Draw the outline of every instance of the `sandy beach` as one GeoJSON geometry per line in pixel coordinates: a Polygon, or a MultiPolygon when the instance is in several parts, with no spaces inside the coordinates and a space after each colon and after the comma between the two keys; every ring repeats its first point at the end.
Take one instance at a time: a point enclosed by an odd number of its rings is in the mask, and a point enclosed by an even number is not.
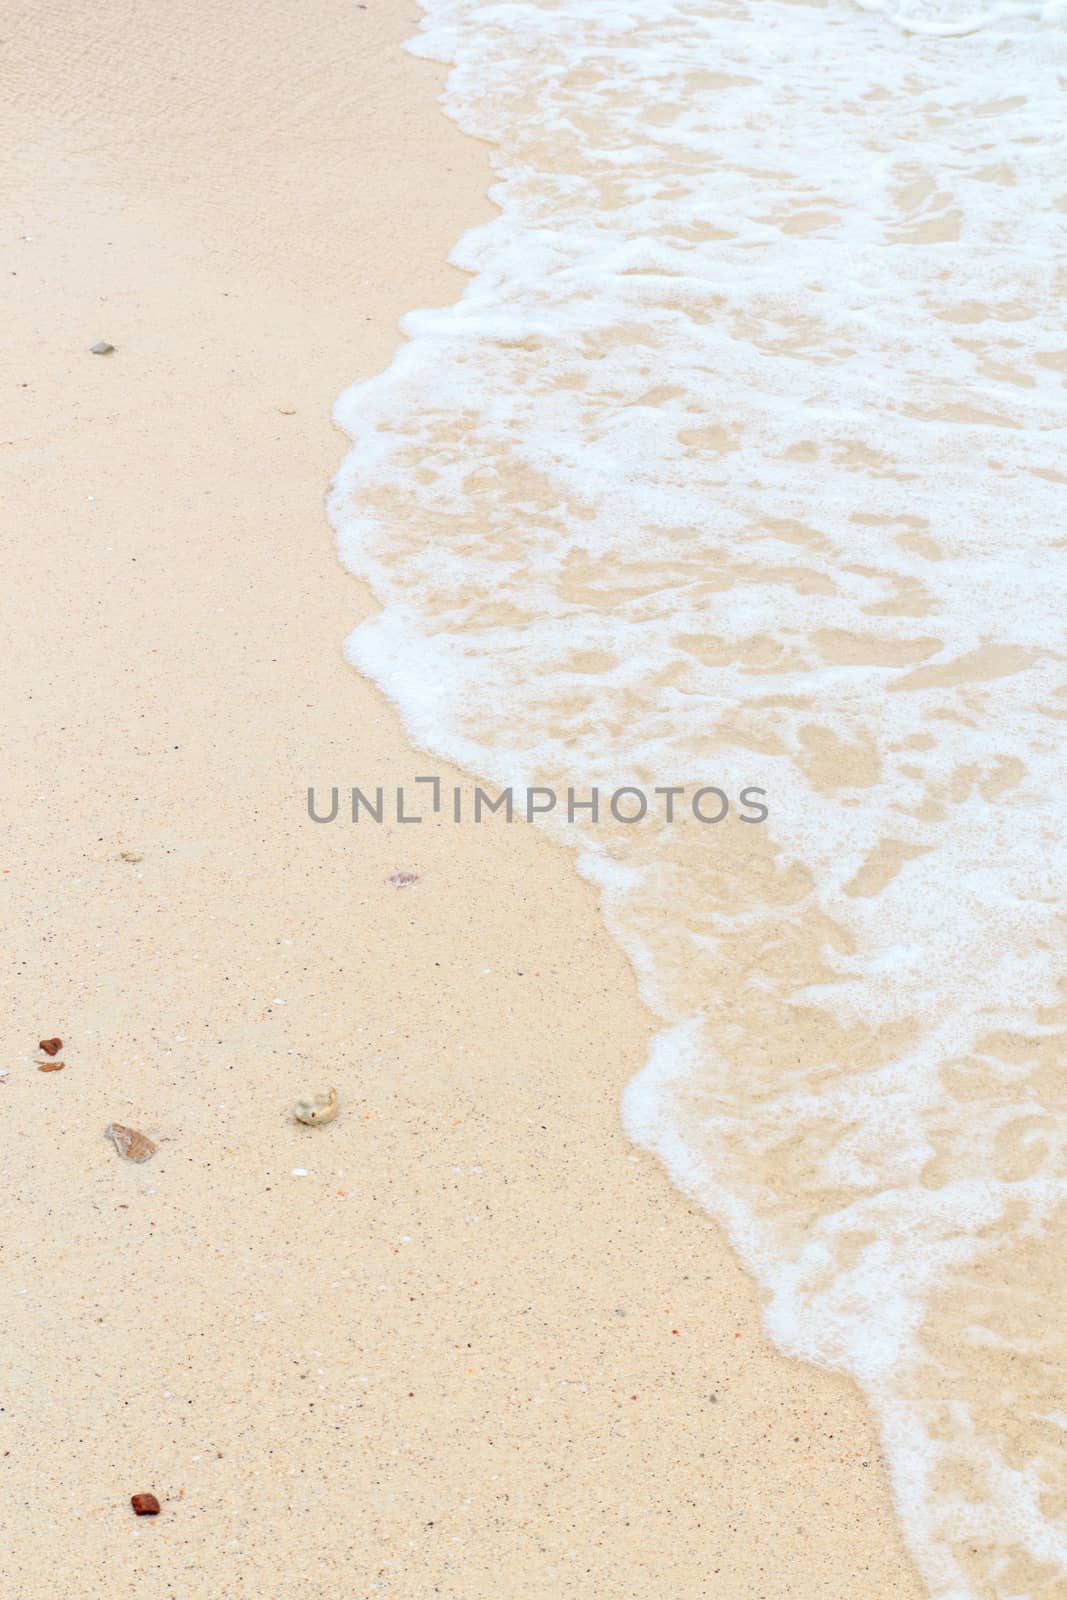
{"type": "Polygon", "coordinates": [[[343,639],[374,602],[337,562],[322,500],[346,446],[329,415],[339,391],[389,361],[404,310],[455,300],[465,279],[445,258],[461,231],[490,215],[488,150],[461,135],[436,105],[445,72],[400,49],[419,24],[415,5],[320,0],[142,10],[16,5],[14,82],[0,117],[17,161],[4,242],[7,324],[16,342],[3,429],[5,625],[3,1173],[6,1379],[0,1421],[3,1593],[24,1600],[428,1597],[917,1597],[868,1413],[851,1383],[784,1360],[761,1331],[759,1298],[710,1219],[624,1138],[617,1105],[651,1031],[631,974],[569,857],[527,827],[314,826],[304,809],[307,785],[394,785],[443,767],[411,751],[395,713],[342,659],[343,639]],[[160,1148],[143,1167],[122,1162],[102,1133],[112,1120],[143,1130],[160,1148]],[[292,1122],[295,1096],[334,1084],[342,1109],[325,1128],[292,1122]],[[61,1036],[63,1071],[40,1074],[37,1040],[61,1036]],[[150,1490],[163,1505],[157,1519],[135,1518],[129,1496],[150,1490]]]}

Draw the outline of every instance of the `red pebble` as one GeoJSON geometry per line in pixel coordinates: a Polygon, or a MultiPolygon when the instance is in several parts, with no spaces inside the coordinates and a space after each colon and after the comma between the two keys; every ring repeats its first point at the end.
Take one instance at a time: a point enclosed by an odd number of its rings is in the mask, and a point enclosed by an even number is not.
{"type": "Polygon", "coordinates": [[[131,1504],[135,1512],[139,1516],[159,1514],[161,1508],[158,1500],[152,1493],[138,1493],[131,1496],[131,1504]]]}
{"type": "Polygon", "coordinates": [[[49,1039],[43,1039],[39,1041],[38,1048],[50,1056],[55,1056],[62,1047],[62,1040],[57,1037],[49,1039]]]}

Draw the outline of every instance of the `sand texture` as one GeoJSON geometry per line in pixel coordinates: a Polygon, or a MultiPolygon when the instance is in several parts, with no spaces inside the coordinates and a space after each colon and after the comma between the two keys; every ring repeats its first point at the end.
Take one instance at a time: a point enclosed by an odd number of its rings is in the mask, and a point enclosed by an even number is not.
{"type": "Polygon", "coordinates": [[[567,857],[525,827],[315,827],[305,816],[306,785],[400,783],[435,767],[409,749],[394,713],[342,661],[343,638],[373,603],[336,562],[321,500],[345,445],[328,418],[339,390],[388,361],[405,308],[448,302],[463,286],[444,258],[461,230],[489,214],[487,151],[456,132],[436,106],[442,71],[399,50],[418,23],[414,5],[281,0],[141,8],[79,0],[68,6],[16,5],[5,29],[15,66],[0,118],[16,159],[4,241],[5,328],[17,334],[2,432],[4,485],[3,1052],[4,1390],[0,1412],[0,1589],[19,1600],[454,1597],[917,1597],[919,1590],[895,1527],[876,1438],[850,1385],[783,1360],[760,1332],[758,1300],[709,1220],[624,1140],[616,1107],[650,1031],[631,974],[567,857]],[[340,1113],[318,1127],[293,1121],[294,1102],[336,1086],[340,1113]],[[159,1148],[135,1165],[103,1137],[112,1122],[140,1131],[159,1148]],[[56,1036],[65,1070],[39,1073],[37,1040],[56,1036]],[[156,1494],[160,1516],[134,1516],[136,1493],[156,1494]]]}

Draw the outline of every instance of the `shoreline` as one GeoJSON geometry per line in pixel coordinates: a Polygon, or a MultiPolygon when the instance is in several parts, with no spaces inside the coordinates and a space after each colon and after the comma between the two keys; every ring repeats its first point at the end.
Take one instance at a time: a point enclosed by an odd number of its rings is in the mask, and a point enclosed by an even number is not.
{"type": "MultiPolygon", "coordinates": [[[[206,1600],[257,1591],[340,1599],[358,1586],[387,1594],[820,1596],[918,1597],[863,1402],[850,1382],[787,1361],[761,1332],[758,1296],[710,1220],[624,1137],[617,1105],[655,1026],[571,859],[531,829],[382,828],[338,835],[307,822],[306,786],[352,766],[397,784],[420,768],[394,710],[343,661],[343,641],[374,601],[337,561],[322,502],[346,447],[329,411],[341,389],[387,364],[403,311],[452,300],[465,280],[444,258],[460,233],[491,214],[485,148],[459,134],[434,102],[445,72],[400,50],[418,26],[415,7],[279,4],[135,19],[111,1],[62,20],[28,11],[8,117],[19,140],[21,196],[6,278],[21,336],[8,464],[16,508],[7,537],[12,632],[3,896],[18,975],[9,995],[4,1103],[13,1369],[2,1434],[9,1586],[31,1600],[180,1591],[206,1600]],[[142,1168],[121,1163],[102,1135],[116,1119],[156,1139],[160,1152],[142,1168]],[[326,1128],[293,1125],[294,1098],[335,1083],[341,1115],[326,1128]],[[66,1070],[40,1077],[32,1045],[62,1035],[66,1070]],[[155,1492],[163,1513],[146,1527],[129,1513],[130,1493],[155,1492]]],[[[445,783],[472,782],[435,761],[445,783]]]]}

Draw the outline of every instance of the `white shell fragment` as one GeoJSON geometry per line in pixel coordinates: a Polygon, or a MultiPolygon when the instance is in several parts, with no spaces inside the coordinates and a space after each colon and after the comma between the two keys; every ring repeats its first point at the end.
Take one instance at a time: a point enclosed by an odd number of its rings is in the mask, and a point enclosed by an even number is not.
{"type": "Polygon", "coordinates": [[[324,1092],[303,1094],[295,1103],[293,1109],[294,1118],[303,1123],[313,1125],[332,1121],[336,1116],[338,1107],[337,1094],[333,1087],[324,1092]]]}

